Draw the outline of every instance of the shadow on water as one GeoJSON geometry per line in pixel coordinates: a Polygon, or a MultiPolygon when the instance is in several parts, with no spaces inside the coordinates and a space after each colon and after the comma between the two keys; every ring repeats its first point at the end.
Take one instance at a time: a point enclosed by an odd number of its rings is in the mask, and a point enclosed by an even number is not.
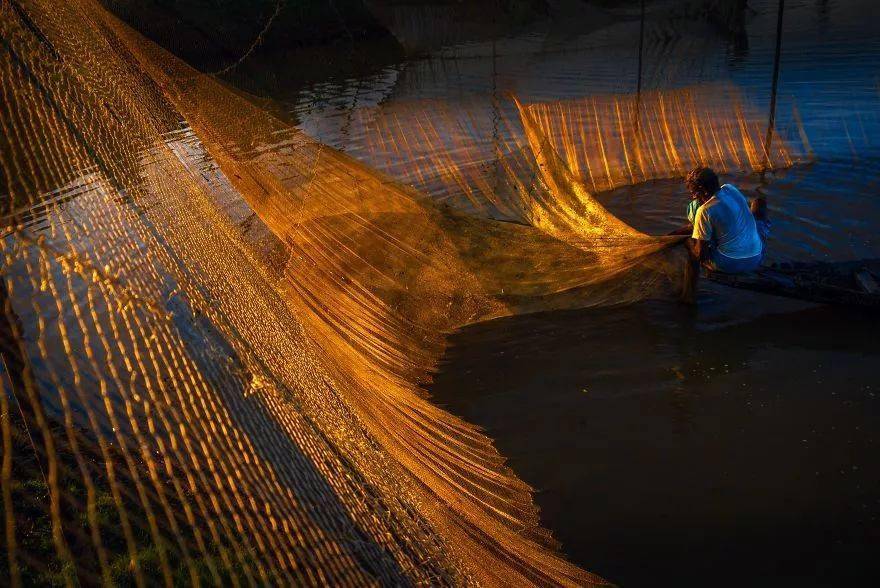
{"type": "Polygon", "coordinates": [[[876,525],[880,511],[876,453],[880,424],[875,318],[824,307],[810,307],[755,295],[734,304],[763,306],[764,313],[733,311],[725,301],[698,311],[671,303],[651,301],[629,307],[523,316],[476,325],[457,334],[430,391],[438,404],[487,430],[515,470],[537,489],[543,519],[574,561],[623,586],[789,585],[814,586],[842,585],[878,571],[874,548],[880,538],[876,525]]]}

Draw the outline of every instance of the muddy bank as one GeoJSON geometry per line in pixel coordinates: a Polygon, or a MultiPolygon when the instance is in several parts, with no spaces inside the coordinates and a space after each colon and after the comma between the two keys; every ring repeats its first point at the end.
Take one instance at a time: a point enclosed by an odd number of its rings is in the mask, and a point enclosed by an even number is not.
{"type": "Polygon", "coordinates": [[[286,51],[296,48],[333,44],[343,40],[356,41],[385,39],[392,42],[390,35],[373,17],[371,12],[361,0],[338,0],[334,2],[278,2],[274,0],[257,0],[250,2],[228,2],[220,0],[184,0],[180,1],[158,0],[104,0],[104,5],[139,31],[197,67],[207,69],[221,68],[240,58],[260,35],[260,49],[265,52],[286,51]]]}
{"type": "Polygon", "coordinates": [[[373,71],[404,59],[403,48],[390,32],[376,19],[368,6],[360,0],[337,0],[333,2],[278,2],[274,0],[256,0],[252,2],[228,2],[220,0],[103,0],[103,4],[132,27],[201,71],[219,72],[233,68],[237,71],[224,71],[239,87],[259,93],[269,81],[265,80],[267,69],[272,75],[300,79],[319,79],[350,76],[355,72],[373,71]]]}
{"type": "Polygon", "coordinates": [[[238,87],[260,93],[281,83],[286,86],[297,80],[317,81],[364,75],[403,61],[408,57],[445,43],[478,40],[509,32],[526,23],[546,17],[553,9],[543,0],[482,0],[478,2],[414,2],[350,0],[291,2],[275,0],[256,0],[252,2],[231,2],[220,0],[102,0],[104,5],[138,31],[202,71],[221,72],[238,87]]]}

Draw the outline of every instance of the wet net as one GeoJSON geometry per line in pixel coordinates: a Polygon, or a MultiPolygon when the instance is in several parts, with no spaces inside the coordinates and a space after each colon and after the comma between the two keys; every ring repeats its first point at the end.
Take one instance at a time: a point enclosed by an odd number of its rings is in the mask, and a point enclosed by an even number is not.
{"type": "MultiPolygon", "coordinates": [[[[90,0],[65,2],[0,2],[0,112],[3,215],[0,284],[3,367],[2,422],[3,574],[11,583],[240,584],[603,584],[557,555],[551,535],[540,527],[530,488],[514,475],[483,433],[433,405],[422,391],[451,331],[469,323],[518,312],[625,302],[676,291],[681,266],[676,238],[647,236],[620,221],[599,204],[541,107],[517,105],[505,151],[485,158],[473,150],[457,150],[455,160],[433,159],[417,181],[398,175],[389,158],[384,172],[321,144],[144,39],[90,0]]],[[[419,117],[425,142],[443,142],[426,117],[419,117]]]]}

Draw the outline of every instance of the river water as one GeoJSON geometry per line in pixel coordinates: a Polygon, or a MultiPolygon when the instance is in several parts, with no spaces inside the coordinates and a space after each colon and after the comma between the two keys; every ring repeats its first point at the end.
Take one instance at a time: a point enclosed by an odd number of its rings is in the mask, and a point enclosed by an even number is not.
{"type": "MultiPolygon", "coordinates": [[[[879,571],[873,551],[880,540],[880,467],[877,456],[880,414],[877,317],[702,284],[696,308],[667,301],[649,301],[632,306],[520,316],[472,326],[455,335],[430,390],[436,402],[486,430],[520,476],[536,488],[543,519],[574,562],[621,585],[845,585],[879,571]]],[[[255,92],[317,139],[383,168],[369,153],[370,127],[361,123],[382,114],[440,105],[448,112],[466,112],[489,125],[512,112],[510,92],[526,102],[635,91],[638,81],[639,3],[624,3],[611,9],[560,1],[548,17],[514,27],[442,7],[401,5],[384,13],[385,23],[414,55],[406,60],[371,68],[354,77],[304,80],[276,63],[245,62],[228,80],[255,92]]],[[[880,256],[876,235],[880,220],[880,39],[877,4],[871,0],[788,0],[785,10],[779,88],[779,126],[790,129],[798,111],[813,153],[813,160],[766,176],[735,175],[722,178],[767,196],[774,225],[769,260],[846,260],[880,256]]],[[[679,10],[677,2],[648,2],[641,83],[645,91],[724,82],[740,89],[760,113],[769,109],[777,16],[775,0],[751,0],[743,10],[734,2],[717,2],[714,16],[679,10]]],[[[686,199],[679,179],[625,186],[598,196],[611,210],[636,227],[658,235],[681,224],[686,199]]],[[[437,154],[402,148],[397,166],[384,166],[390,172],[405,173],[408,161],[437,154]]],[[[489,150],[496,134],[474,132],[470,141],[489,150]]]]}

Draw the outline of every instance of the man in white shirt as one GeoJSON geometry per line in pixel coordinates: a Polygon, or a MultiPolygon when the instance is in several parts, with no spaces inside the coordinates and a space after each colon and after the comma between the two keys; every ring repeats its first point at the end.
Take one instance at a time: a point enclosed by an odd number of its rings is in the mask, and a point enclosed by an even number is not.
{"type": "Polygon", "coordinates": [[[728,273],[742,273],[752,271],[759,267],[764,255],[764,239],[769,231],[769,223],[766,218],[766,204],[758,199],[751,208],[745,196],[732,184],[721,185],[713,170],[704,167],[695,169],[688,174],[685,183],[698,207],[689,206],[689,218],[693,212],[691,237],[687,242],[691,258],[689,282],[686,286],[685,297],[692,297],[701,264],[708,269],[728,273]]]}

